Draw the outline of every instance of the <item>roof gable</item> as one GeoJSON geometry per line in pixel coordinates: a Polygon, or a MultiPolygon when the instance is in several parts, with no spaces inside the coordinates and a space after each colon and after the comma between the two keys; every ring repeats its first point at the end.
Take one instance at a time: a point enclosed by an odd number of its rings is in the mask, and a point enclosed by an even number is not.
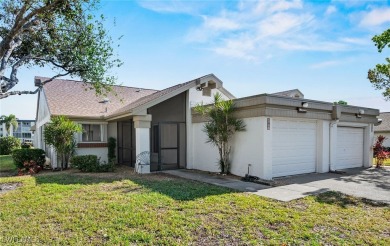
{"type": "MultiPolygon", "coordinates": [[[[148,96],[139,99],[135,101],[130,103],[124,107],[108,115],[109,118],[119,116],[123,114],[130,113],[136,113],[146,109],[175,96],[191,88],[196,87],[204,88],[209,86],[215,88],[222,88],[222,81],[217,78],[214,74],[210,74],[184,83],[176,85],[154,93],[148,96]]],[[[233,99],[235,97],[225,89],[223,91],[229,98],[233,99]]]]}
{"type": "Polygon", "coordinates": [[[382,119],[382,123],[380,125],[374,126],[374,132],[381,132],[390,131],[390,112],[385,112],[383,113],[379,113],[381,114],[377,117],[380,119],[382,119]]]}
{"type": "Polygon", "coordinates": [[[273,93],[271,95],[281,96],[286,97],[299,98],[303,99],[304,98],[304,94],[298,89],[294,89],[290,90],[284,91],[273,93]]]}
{"type": "Polygon", "coordinates": [[[51,115],[65,115],[72,118],[102,118],[109,113],[113,112],[126,105],[141,98],[156,92],[156,90],[135,88],[122,86],[112,86],[112,92],[109,92],[107,96],[97,96],[94,90],[89,89],[88,84],[79,81],[56,79],[46,84],[42,87],[47,98],[47,104],[50,111],[51,115]],[[102,102],[105,97],[109,98],[109,102],[105,104],[102,102]]]}

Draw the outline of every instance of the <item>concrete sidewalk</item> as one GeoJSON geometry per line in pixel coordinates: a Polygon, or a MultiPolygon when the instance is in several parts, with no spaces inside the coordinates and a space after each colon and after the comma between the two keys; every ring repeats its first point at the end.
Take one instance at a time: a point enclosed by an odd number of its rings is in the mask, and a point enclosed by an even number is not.
{"type": "Polygon", "coordinates": [[[312,187],[307,186],[298,184],[294,184],[277,187],[273,187],[250,182],[246,182],[236,179],[229,178],[225,176],[216,176],[210,175],[206,173],[202,173],[194,171],[181,169],[182,170],[176,170],[162,171],[165,173],[183,178],[229,188],[236,190],[274,199],[287,202],[292,200],[301,198],[306,196],[328,191],[328,189],[324,189],[312,187]]]}
{"type": "Polygon", "coordinates": [[[244,192],[256,192],[265,189],[270,188],[270,186],[263,185],[250,182],[245,182],[235,179],[229,178],[225,176],[219,175],[221,176],[216,176],[210,175],[206,173],[202,173],[189,170],[179,169],[181,170],[176,170],[162,171],[165,173],[179,177],[183,178],[211,184],[219,186],[225,187],[244,192]]]}

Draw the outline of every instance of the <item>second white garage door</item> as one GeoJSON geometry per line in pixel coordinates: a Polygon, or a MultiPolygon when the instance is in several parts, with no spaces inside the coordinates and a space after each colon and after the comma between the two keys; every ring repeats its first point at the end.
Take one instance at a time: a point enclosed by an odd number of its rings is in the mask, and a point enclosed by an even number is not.
{"type": "Polygon", "coordinates": [[[274,119],[272,129],[273,133],[272,158],[272,171],[273,177],[277,177],[291,175],[315,172],[316,170],[316,121],[296,120],[290,120],[274,119]]]}
{"type": "Polygon", "coordinates": [[[337,145],[335,169],[342,169],[358,167],[363,167],[363,142],[364,130],[363,128],[343,127],[337,127],[337,145]]]}

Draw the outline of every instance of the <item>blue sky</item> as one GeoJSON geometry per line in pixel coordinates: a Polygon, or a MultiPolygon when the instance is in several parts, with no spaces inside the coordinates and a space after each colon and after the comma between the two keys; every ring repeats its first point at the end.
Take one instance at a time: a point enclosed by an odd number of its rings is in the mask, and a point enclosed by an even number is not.
{"type": "MultiPolygon", "coordinates": [[[[124,64],[121,68],[112,71],[118,78],[118,82],[124,85],[137,87],[161,89],[208,74],[213,73],[224,82],[224,86],[236,96],[240,97],[263,93],[268,93],[297,88],[303,92],[306,98],[330,102],[344,100],[353,105],[377,108],[383,111],[390,111],[390,103],[382,99],[381,92],[374,89],[367,79],[367,70],[384,61],[385,57],[389,57],[390,49],[379,54],[371,40],[373,35],[379,34],[390,27],[390,1],[195,1],[145,1],[103,0],[99,11],[107,17],[107,26],[114,38],[123,37],[118,43],[120,47],[116,50],[124,64]]],[[[20,118],[35,118],[36,104],[36,95],[31,96],[14,96],[1,101],[1,114],[13,113],[20,118]]],[[[34,75],[49,76],[53,73],[47,68],[20,69],[20,84],[14,89],[34,89],[33,81],[34,75]]]]}

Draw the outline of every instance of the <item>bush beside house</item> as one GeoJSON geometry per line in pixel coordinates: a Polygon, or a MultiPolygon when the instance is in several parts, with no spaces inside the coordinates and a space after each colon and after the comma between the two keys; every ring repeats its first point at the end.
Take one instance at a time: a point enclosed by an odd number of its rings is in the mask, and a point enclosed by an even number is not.
{"type": "Polygon", "coordinates": [[[28,173],[31,174],[37,173],[41,170],[42,170],[45,163],[45,151],[41,149],[30,149],[24,148],[22,149],[17,149],[12,152],[12,157],[15,164],[18,169],[18,174],[21,175],[28,173]]]}
{"type": "Polygon", "coordinates": [[[46,126],[44,133],[44,137],[45,143],[53,147],[56,151],[61,159],[61,170],[68,168],[68,162],[71,156],[74,152],[76,145],[74,139],[74,134],[82,131],[81,126],[70,120],[64,116],[55,116],[51,118],[51,122],[46,126]]]}
{"type": "Polygon", "coordinates": [[[72,157],[72,166],[78,169],[83,172],[109,172],[114,170],[114,166],[113,162],[105,163],[100,163],[100,158],[99,158],[95,155],[79,155],[81,156],[76,156],[72,157]]]}
{"type": "Polygon", "coordinates": [[[115,153],[116,147],[116,139],[112,137],[109,137],[108,140],[108,162],[110,162],[108,163],[115,162],[116,157],[115,153]]]}
{"type": "Polygon", "coordinates": [[[0,155],[9,155],[11,154],[13,150],[18,149],[21,147],[21,143],[19,139],[12,136],[7,136],[5,137],[1,137],[0,140],[0,155]]]}
{"type": "Polygon", "coordinates": [[[390,154],[390,153],[387,148],[383,146],[383,143],[386,139],[386,137],[379,135],[377,138],[373,147],[374,157],[376,161],[376,167],[378,168],[382,166],[385,161],[389,158],[390,154]]]}

